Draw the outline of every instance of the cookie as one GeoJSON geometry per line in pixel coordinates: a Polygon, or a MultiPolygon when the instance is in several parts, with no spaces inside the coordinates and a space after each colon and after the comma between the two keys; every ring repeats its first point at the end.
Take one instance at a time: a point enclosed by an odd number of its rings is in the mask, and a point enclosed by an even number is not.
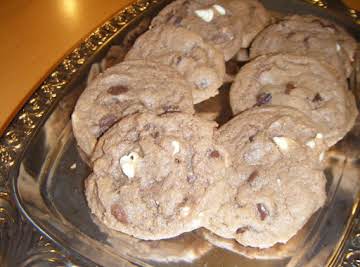
{"type": "Polygon", "coordinates": [[[191,263],[203,256],[214,248],[212,244],[207,241],[198,234],[194,232],[185,233],[174,238],[161,240],[142,240],[125,234],[108,228],[95,217],[91,217],[102,233],[106,235],[106,242],[114,249],[132,257],[154,261],[167,263],[172,262],[186,262],[191,263]]]}
{"type": "Polygon", "coordinates": [[[208,241],[215,246],[225,249],[251,259],[266,260],[274,260],[279,259],[288,258],[296,254],[302,247],[308,235],[308,231],[310,230],[310,226],[308,222],[302,229],[285,244],[278,243],[271,247],[263,249],[244,246],[238,243],[236,240],[223,238],[203,228],[196,231],[208,241]]]}
{"type": "Polygon", "coordinates": [[[74,135],[80,148],[84,151],[86,155],[90,156],[96,143],[98,138],[112,125],[123,117],[127,115],[142,111],[150,110],[158,114],[166,112],[177,111],[181,111],[193,113],[192,86],[175,70],[168,66],[140,60],[123,62],[110,68],[103,73],[98,75],[86,88],[78,100],[72,115],[72,124],[74,135]]]}
{"type": "Polygon", "coordinates": [[[126,60],[143,59],[172,66],[182,74],[189,83],[193,84],[193,99],[194,103],[198,103],[218,94],[218,88],[222,85],[225,74],[225,64],[222,53],[212,46],[205,43],[201,36],[184,28],[175,27],[170,25],[165,25],[151,29],[138,38],[134,45],[126,56],[126,60]]]}
{"type": "Polygon", "coordinates": [[[218,135],[218,144],[224,147],[228,153],[234,171],[227,178],[228,186],[226,193],[229,199],[221,204],[221,208],[210,216],[209,224],[204,226],[221,237],[235,239],[240,245],[261,248],[267,248],[273,246],[277,243],[285,243],[301,229],[313,213],[323,205],[326,199],[325,186],[326,181],[322,171],[323,152],[326,147],[322,139],[322,135],[314,124],[302,113],[292,108],[273,106],[250,109],[242,113],[220,127],[218,135]]]}
{"type": "Polygon", "coordinates": [[[216,123],[203,120],[192,115],[183,113],[169,113],[158,116],[150,113],[141,113],[126,117],[113,126],[99,139],[92,158],[94,172],[86,181],[86,193],[89,206],[94,214],[108,227],[141,239],[154,240],[174,237],[182,233],[191,231],[203,225],[209,211],[218,207],[214,197],[223,189],[225,173],[228,165],[226,152],[219,146],[215,144],[214,137],[216,123]]]}
{"type": "Polygon", "coordinates": [[[328,145],[331,146],[341,139],[352,127],[357,115],[357,111],[354,97],[347,87],[346,80],[328,65],[317,60],[309,57],[286,54],[277,54],[273,55],[265,55],[257,58],[244,66],[237,75],[230,91],[230,104],[235,114],[252,107],[257,106],[272,105],[291,106],[303,112],[313,120],[321,130],[328,145]]]}
{"type": "Polygon", "coordinates": [[[187,0],[176,0],[164,8],[153,20],[151,26],[156,27],[165,24],[170,24],[179,27],[184,27],[192,31],[197,33],[203,37],[204,41],[217,47],[224,55],[226,61],[230,59],[243,47],[248,47],[251,41],[259,31],[261,31],[269,21],[270,17],[262,5],[257,0],[246,0],[242,1],[234,0],[195,0],[191,1],[187,0]]]}
{"type": "Polygon", "coordinates": [[[343,28],[325,19],[310,15],[291,15],[283,18],[276,23],[271,25],[264,30],[256,37],[251,46],[250,53],[251,58],[261,55],[272,53],[292,53],[298,55],[304,55],[316,58],[323,61],[336,68],[338,72],[349,78],[352,70],[352,66],[357,45],[355,39],[350,36],[343,28]]]}

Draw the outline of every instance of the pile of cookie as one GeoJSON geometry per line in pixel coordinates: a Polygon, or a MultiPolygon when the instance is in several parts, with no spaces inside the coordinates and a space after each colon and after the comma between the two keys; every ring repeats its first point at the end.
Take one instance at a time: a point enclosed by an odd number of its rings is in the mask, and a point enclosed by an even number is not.
{"type": "Polygon", "coordinates": [[[285,243],[299,231],[309,219],[325,202],[324,152],[342,138],[353,126],[357,113],[354,97],[346,86],[357,43],[344,29],[327,20],[309,15],[294,15],[275,20],[257,0],[176,0],[164,8],[153,20],[149,30],[139,37],[123,61],[103,71],[90,83],[79,98],[72,116],[73,131],[79,147],[90,160],[94,172],[86,179],[85,192],[91,212],[108,227],[141,239],[154,240],[169,238],[200,228],[206,228],[219,239],[231,239],[246,247],[268,248],[280,243],[285,243]],[[231,79],[230,103],[234,116],[219,128],[217,122],[198,117],[193,105],[217,96],[220,87],[231,79]],[[226,73],[226,65],[229,60],[248,61],[234,77],[226,73]]]}

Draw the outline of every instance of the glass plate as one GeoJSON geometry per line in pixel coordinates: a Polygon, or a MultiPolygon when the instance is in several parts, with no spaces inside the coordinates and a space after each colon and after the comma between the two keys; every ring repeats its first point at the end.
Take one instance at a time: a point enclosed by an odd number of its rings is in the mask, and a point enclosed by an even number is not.
{"type": "MultiPolygon", "coordinates": [[[[93,33],[59,64],[34,94],[23,109],[5,132],[0,148],[2,164],[1,171],[11,184],[12,195],[20,211],[39,231],[53,242],[64,253],[74,258],[83,266],[240,266],[276,267],[287,266],[334,266],[340,264],[344,266],[357,266],[360,252],[360,235],[357,227],[360,162],[360,123],[339,143],[327,153],[325,174],[327,178],[327,190],[328,198],[325,206],[313,216],[307,225],[288,244],[263,251],[237,246],[238,253],[213,246],[207,241],[208,233],[202,229],[169,240],[155,241],[142,241],[123,234],[108,230],[91,216],[84,197],[84,179],[89,175],[90,170],[77,148],[71,129],[70,116],[77,99],[89,79],[105,64],[103,59],[111,46],[117,45],[118,53],[126,53],[136,37],[146,30],[151,20],[168,1],[146,1],[142,0],[135,3],[107,22],[93,33]],[[264,259],[249,259],[256,256],[264,259]]],[[[301,1],[277,1],[263,1],[266,7],[277,13],[310,13],[330,18],[345,26],[358,37],[358,29],[348,15],[326,9],[327,4],[320,1],[313,1],[324,8],[320,8],[301,1]]],[[[355,70],[349,81],[351,90],[358,96],[359,53],[357,53],[355,70]]]]}

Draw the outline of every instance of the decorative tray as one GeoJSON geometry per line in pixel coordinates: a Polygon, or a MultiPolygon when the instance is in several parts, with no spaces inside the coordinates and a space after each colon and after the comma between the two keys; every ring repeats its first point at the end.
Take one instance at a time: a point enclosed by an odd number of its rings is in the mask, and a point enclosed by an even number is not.
{"type": "MultiPolygon", "coordinates": [[[[360,266],[360,215],[359,211],[360,165],[360,123],[339,143],[328,152],[326,173],[328,198],[326,204],[296,236],[296,245],[277,249],[264,260],[251,259],[229,251],[215,247],[202,238],[201,232],[189,233],[173,239],[158,241],[142,241],[101,227],[90,214],[83,192],[83,181],[91,171],[77,149],[71,128],[70,117],[77,98],[84,88],[90,73],[96,73],[106,55],[110,61],[108,50],[115,45],[120,53],[126,53],[138,35],[146,30],[151,20],[170,0],[138,0],[95,30],[70,53],[63,58],[24,105],[0,138],[0,266],[213,266],[256,266],[260,267],[287,266],[360,266]]],[[[359,40],[360,34],[358,12],[348,9],[338,1],[262,0],[267,8],[278,14],[295,13],[310,13],[331,19],[344,26],[359,40]]],[[[357,53],[353,74],[349,80],[350,87],[359,102],[360,78],[360,53],[357,53]]]]}

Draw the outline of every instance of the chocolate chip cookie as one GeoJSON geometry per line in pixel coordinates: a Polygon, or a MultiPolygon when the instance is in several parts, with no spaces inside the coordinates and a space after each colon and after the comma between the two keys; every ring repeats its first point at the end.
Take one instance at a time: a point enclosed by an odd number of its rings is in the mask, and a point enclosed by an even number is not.
{"type": "Polygon", "coordinates": [[[257,106],[272,105],[291,106],[303,112],[313,120],[321,130],[328,145],[331,146],[341,139],[352,127],[357,115],[357,111],[354,97],[347,87],[346,80],[327,64],[309,57],[286,54],[277,54],[273,55],[265,55],[257,58],[243,67],[236,77],[230,92],[230,101],[232,109],[235,114],[252,107],[257,106]]]}
{"type": "Polygon", "coordinates": [[[209,218],[209,224],[204,226],[221,237],[236,239],[241,245],[262,248],[267,248],[279,243],[285,243],[301,229],[313,213],[323,205],[326,197],[325,188],[325,179],[321,167],[321,163],[325,146],[322,139],[322,134],[312,122],[302,113],[292,108],[273,106],[250,109],[235,117],[220,128],[218,138],[218,144],[225,147],[230,156],[233,172],[227,178],[228,186],[226,193],[230,198],[209,218]]]}
{"type": "Polygon", "coordinates": [[[302,229],[285,244],[278,243],[271,247],[267,248],[257,248],[246,246],[241,245],[234,239],[229,239],[223,238],[203,228],[196,231],[205,239],[215,246],[222,248],[241,255],[250,259],[270,260],[287,258],[293,256],[301,247],[304,243],[310,229],[308,222],[302,229]]]}
{"type": "Polygon", "coordinates": [[[214,133],[217,123],[206,121],[189,114],[175,112],[157,116],[151,113],[144,113],[134,114],[124,118],[112,127],[99,139],[92,158],[93,164],[93,172],[86,182],[86,193],[89,206],[94,214],[108,227],[141,239],[154,240],[173,237],[185,232],[191,231],[203,225],[208,216],[210,210],[218,208],[219,202],[215,201],[218,191],[223,189],[228,162],[227,152],[220,146],[215,144],[214,133]]]}
{"type": "Polygon", "coordinates": [[[181,111],[193,113],[192,85],[185,80],[176,70],[168,66],[141,60],[122,62],[108,69],[103,73],[98,75],[87,87],[78,100],[72,115],[72,124],[74,135],[80,148],[89,156],[90,156],[98,138],[112,125],[123,117],[141,111],[150,110],[158,114],[166,112],[181,111]]]}
{"type": "Polygon", "coordinates": [[[271,25],[261,32],[255,39],[251,46],[250,53],[251,58],[261,55],[272,53],[291,53],[299,55],[304,55],[320,59],[328,63],[332,66],[336,68],[339,73],[343,74],[347,77],[351,75],[352,68],[351,64],[354,60],[354,56],[357,45],[355,39],[350,36],[343,28],[325,19],[310,15],[295,15],[288,16],[271,25]]]}
{"type": "Polygon", "coordinates": [[[124,254],[134,257],[164,263],[185,262],[190,263],[200,258],[207,253],[213,248],[213,245],[196,232],[185,233],[174,238],[161,240],[142,240],[108,228],[95,217],[92,218],[95,224],[99,227],[100,231],[106,235],[106,242],[114,249],[120,251],[124,254]]]}
{"type": "Polygon", "coordinates": [[[177,0],[166,6],[152,22],[152,27],[156,27],[165,24],[170,24],[179,27],[184,27],[192,31],[197,33],[203,37],[205,42],[213,45],[223,52],[225,60],[229,60],[243,47],[248,47],[251,41],[257,33],[261,31],[269,21],[270,17],[261,4],[255,0],[246,0],[242,1],[234,0],[177,0]]]}
{"type": "Polygon", "coordinates": [[[169,65],[173,67],[185,76],[186,80],[193,84],[193,97],[194,103],[198,103],[218,94],[218,88],[222,85],[225,74],[225,63],[222,53],[212,46],[204,42],[201,36],[184,28],[179,27],[175,27],[171,25],[161,25],[161,26],[151,29],[140,36],[126,56],[126,60],[143,59],[163,64],[169,65]]]}

